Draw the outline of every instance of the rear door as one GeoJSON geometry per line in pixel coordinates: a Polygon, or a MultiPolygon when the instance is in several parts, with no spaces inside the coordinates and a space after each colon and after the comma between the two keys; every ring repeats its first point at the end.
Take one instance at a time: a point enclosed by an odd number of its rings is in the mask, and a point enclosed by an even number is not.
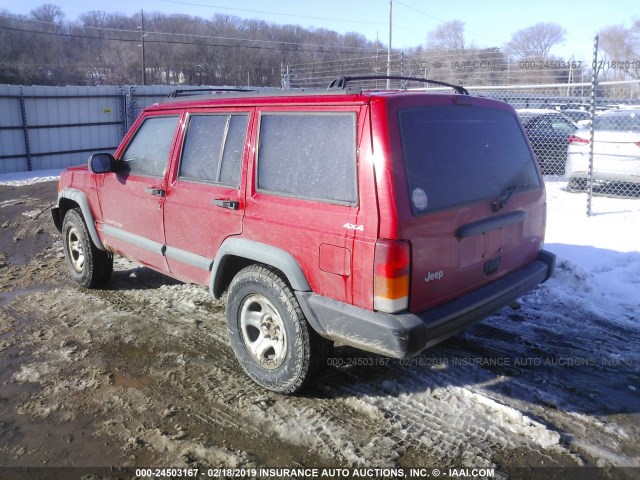
{"type": "Polygon", "coordinates": [[[184,138],[178,161],[170,178],[170,185],[165,204],[166,257],[172,274],[183,280],[208,285],[211,265],[218,249],[226,237],[242,233],[242,220],[245,209],[244,194],[245,188],[243,162],[250,146],[247,140],[251,110],[227,108],[190,111],[186,117],[184,138]]]}
{"type": "Polygon", "coordinates": [[[260,107],[258,113],[258,146],[251,176],[253,182],[247,196],[247,204],[243,235],[256,241],[280,248],[294,257],[303,270],[314,292],[348,303],[353,303],[353,241],[355,232],[365,232],[367,225],[357,223],[359,216],[357,171],[358,117],[361,106],[320,105],[314,106],[260,107]]]}
{"type": "Polygon", "coordinates": [[[411,266],[410,311],[419,312],[467,293],[533,261],[543,242],[545,201],[541,180],[531,151],[513,110],[498,102],[459,96],[443,98],[400,103],[390,110],[390,122],[398,127],[392,135],[392,143],[400,146],[395,157],[396,181],[399,219],[399,237],[409,240],[411,247],[411,266]]]}

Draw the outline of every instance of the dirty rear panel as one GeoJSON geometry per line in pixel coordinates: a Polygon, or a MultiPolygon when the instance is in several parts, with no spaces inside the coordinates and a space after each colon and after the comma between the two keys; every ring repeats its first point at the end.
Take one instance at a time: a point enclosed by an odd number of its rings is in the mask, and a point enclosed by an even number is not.
{"type": "Polygon", "coordinates": [[[411,246],[410,311],[420,312],[485,285],[533,261],[542,245],[545,219],[545,199],[543,185],[531,150],[514,112],[507,104],[484,99],[455,95],[408,94],[389,99],[387,109],[390,127],[390,151],[396,180],[394,184],[398,223],[390,228],[389,234],[408,240],[411,246]]]}

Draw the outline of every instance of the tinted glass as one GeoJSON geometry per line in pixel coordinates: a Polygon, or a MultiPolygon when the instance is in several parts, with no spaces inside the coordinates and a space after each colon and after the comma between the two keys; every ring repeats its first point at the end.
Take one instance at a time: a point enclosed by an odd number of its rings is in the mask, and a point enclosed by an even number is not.
{"type": "Polygon", "coordinates": [[[244,147],[247,129],[248,119],[248,115],[234,115],[231,116],[227,135],[223,150],[222,163],[220,171],[220,182],[224,184],[239,186],[243,151],[244,147]]]}
{"type": "Polygon", "coordinates": [[[136,174],[160,177],[164,176],[178,120],[177,116],[170,117],[153,117],[144,121],[136,133],[133,139],[120,159],[124,162],[129,172],[136,174]]]}
{"type": "Polygon", "coordinates": [[[241,162],[247,127],[248,115],[194,115],[190,117],[187,133],[184,144],[180,166],[179,177],[184,179],[218,183],[235,186],[239,186],[241,162]]]}
{"type": "Polygon", "coordinates": [[[541,134],[548,133],[571,133],[577,129],[577,126],[572,123],[571,121],[560,114],[542,114],[538,115],[521,115],[520,118],[527,131],[541,134]]]}
{"type": "Polygon", "coordinates": [[[594,124],[594,130],[615,131],[629,131],[640,132],[640,112],[616,112],[614,113],[602,114],[595,117],[594,124]]]}
{"type": "Polygon", "coordinates": [[[540,183],[532,156],[515,116],[506,111],[475,107],[449,106],[435,106],[404,109],[399,111],[399,120],[403,154],[408,181],[410,199],[414,215],[496,197],[508,187],[518,184],[527,186],[518,191],[539,187],[540,183]]]}
{"type": "Polygon", "coordinates": [[[356,201],[355,126],[355,114],[347,113],[336,114],[266,114],[261,117],[258,168],[258,188],[265,191],[298,197],[336,202],[352,203],[356,201]]]}

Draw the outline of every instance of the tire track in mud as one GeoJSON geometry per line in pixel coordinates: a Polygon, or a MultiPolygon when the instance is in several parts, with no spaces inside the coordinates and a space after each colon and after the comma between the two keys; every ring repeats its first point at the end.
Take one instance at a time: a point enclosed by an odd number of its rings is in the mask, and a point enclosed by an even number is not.
{"type": "MultiPolygon", "coordinates": [[[[226,337],[226,325],[221,317],[221,309],[213,307],[206,291],[197,287],[183,286],[169,286],[150,293],[148,299],[144,291],[94,291],[87,293],[110,303],[110,308],[129,316],[140,315],[142,310],[153,310],[155,314],[145,320],[159,329],[172,330],[175,326],[180,327],[180,336],[170,349],[182,352],[184,364],[175,368],[163,369],[155,365],[149,368],[158,376],[158,384],[166,391],[171,391],[177,399],[172,403],[181,409],[194,415],[208,428],[222,428],[255,438],[262,437],[265,441],[273,441],[274,437],[288,443],[292,439],[278,426],[300,407],[289,405],[295,399],[267,394],[248,380],[237,363],[226,337]],[[197,289],[196,297],[204,296],[201,304],[194,308],[188,303],[175,303],[164,295],[169,290],[185,290],[190,294],[197,289]],[[198,331],[186,328],[174,318],[187,315],[191,326],[198,325],[198,331]],[[215,323],[210,321],[212,313],[219,313],[215,323]],[[166,311],[163,302],[171,307],[171,312],[166,311]],[[193,382],[194,378],[204,379],[204,382],[193,382]],[[282,412],[282,417],[277,416],[277,412],[282,412]],[[288,403],[284,408],[281,403],[288,403]]],[[[314,422],[318,425],[324,423],[326,418],[321,415],[311,415],[308,410],[304,416],[307,427],[314,422]]],[[[336,451],[334,444],[320,453],[329,454],[336,451]]]]}
{"type": "Polygon", "coordinates": [[[353,408],[341,399],[289,397],[267,392],[254,385],[242,372],[228,343],[222,304],[215,305],[204,288],[182,285],[162,286],[156,291],[137,290],[91,291],[86,294],[108,302],[113,310],[131,316],[140,314],[144,309],[155,312],[146,320],[155,324],[155,328],[170,330],[176,326],[183,327],[174,318],[189,316],[189,324],[198,325],[197,329],[181,329],[181,335],[173,347],[178,350],[201,353],[196,357],[191,357],[183,367],[160,372],[159,384],[166,385],[180,397],[189,398],[189,402],[173,402],[186,411],[190,411],[202,421],[214,427],[239,430],[268,439],[276,438],[283,442],[308,448],[322,458],[338,460],[347,465],[373,461],[382,465],[392,465],[398,455],[388,448],[380,449],[380,445],[390,446],[387,438],[389,429],[378,428],[379,433],[372,436],[372,418],[383,424],[387,423],[383,416],[353,408]],[[193,302],[174,302],[172,297],[184,290],[189,298],[194,297],[198,305],[192,309],[193,302]],[[193,382],[193,377],[203,378],[206,382],[193,382]],[[159,318],[169,322],[160,325],[159,318]],[[212,313],[218,317],[212,322],[212,313]],[[165,310],[168,304],[172,312],[165,310]],[[214,350],[214,354],[202,353],[214,350]]]}
{"type": "MultiPolygon", "coordinates": [[[[513,324],[511,318],[497,317],[482,324],[465,335],[470,340],[465,349],[474,348],[481,354],[487,330],[503,329],[517,331],[520,347],[515,354],[540,360],[541,364],[533,366],[512,366],[507,370],[498,368],[496,373],[508,376],[508,390],[497,385],[492,390],[492,396],[523,411],[560,433],[563,443],[577,463],[591,462],[599,465],[639,467],[636,439],[640,437],[640,429],[636,422],[629,422],[624,414],[640,413],[640,398],[634,390],[625,386],[637,384],[640,379],[640,356],[633,341],[639,333],[632,319],[618,321],[615,331],[611,332],[611,321],[578,305],[557,306],[553,311],[543,311],[537,303],[527,302],[519,316],[524,321],[513,324]]],[[[509,344],[492,346],[508,353],[509,344]]]]}
{"type": "MultiPolygon", "coordinates": [[[[339,389],[349,392],[356,402],[365,408],[376,407],[389,422],[390,427],[386,433],[393,441],[396,451],[402,454],[412,449],[426,450],[441,465],[461,464],[467,466],[496,467],[492,456],[497,449],[511,448],[515,445],[536,448],[535,443],[519,423],[518,413],[512,412],[512,422],[500,422],[487,412],[471,392],[464,388],[456,386],[455,376],[439,370],[431,370],[421,375],[413,369],[396,375],[394,380],[387,380],[378,386],[368,385],[357,371],[349,375],[349,380],[339,389]]],[[[544,449],[537,445],[542,454],[544,449]]]]}
{"type": "MultiPolygon", "coordinates": [[[[242,455],[247,451],[256,453],[258,459],[268,457],[268,444],[273,442],[293,450],[289,465],[312,455],[314,461],[334,466],[336,461],[345,466],[372,464],[386,466],[401,464],[403,456],[424,450],[439,464],[495,467],[494,455],[497,450],[517,447],[528,448],[542,456],[546,455],[545,447],[556,447],[545,426],[534,420],[522,418],[522,411],[509,405],[493,392],[488,396],[480,385],[496,378],[493,373],[478,368],[471,376],[454,369],[406,367],[398,364],[375,369],[357,368],[334,368],[318,380],[318,386],[308,397],[287,397],[265,391],[254,385],[242,372],[228,343],[222,305],[210,299],[206,290],[195,286],[167,283],[152,272],[133,269],[134,279],[115,284],[116,290],[85,290],[75,286],[38,295],[40,308],[63,312],[60,324],[70,329],[72,340],[100,345],[112,356],[124,355],[133,365],[121,365],[130,373],[140,370],[155,380],[152,386],[141,386],[144,398],[117,392],[119,399],[104,401],[109,392],[94,396],[92,402],[107,418],[110,410],[121,408],[125,400],[133,413],[147,410],[149,428],[133,422],[104,426],[100,432],[120,437],[127,451],[140,455],[159,455],[173,452],[179,462],[210,462],[212,458],[202,458],[192,452],[201,452],[226,436],[233,456],[245,462],[255,462],[257,457],[242,455]],[[192,433],[180,439],[181,428],[171,425],[174,419],[192,433]],[[165,417],[165,410],[177,409],[176,413],[165,417]],[[534,436],[547,437],[546,444],[534,436]]],[[[469,354],[466,340],[431,353],[450,356],[469,354]]],[[[124,362],[107,358],[103,366],[105,373],[124,362]]],[[[493,346],[484,355],[498,354],[506,350],[493,346]]],[[[24,316],[34,316],[26,309],[24,316]]]]}
{"type": "Polygon", "coordinates": [[[487,377],[465,387],[469,392],[486,397],[519,412],[559,435],[563,456],[579,465],[589,464],[638,466],[637,449],[632,439],[638,438],[639,428],[633,424],[618,425],[615,419],[617,413],[637,413],[640,409],[640,398],[633,399],[634,392],[621,389],[620,381],[637,382],[638,354],[624,344],[618,345],[623,337],[633,338],[636,334],[628,321],[615,335],[606,335],[607,321],[588,310],[557,306],[553,311],[541,309],[530,297],[517,313],[500,313],[464,333],[453,342],[460,348],[454,355],[484,358],[507,358],[511,364],[484,368],[487,377]],[[610,358],[613,350],[616,366],[599,363],[610,358]],[[540,362],[520,364],[514,363],[518,358],[540,362]],[[619,355],[631,363],[626,366],[619,355]]]}
{"type": "MultiPolygon", "coordinates": [[[[372,375],[382,380],[382,385],[372,384],[366,370],[337,370],[318,380],[327,398],[286,397],[265,392],[250,382],[237,364],[228,343],[221,305],[214,307],[205,290],[185,285],[163,285],[156,289],[124,289],[86,292],[86,295],[104,300],[114,312],[128,318],[139,316],[155,330],[164,330],[167,336],[175,329],[180,335],[166,340],[165,352],[182,359],[183,365],[170,364],[168,368],[152,364],[149,368],[155,375],[163,391],[171,391],[178,400],[173,403],[183,411],[193,413],[205,427],[244,432],[256,438],[276,438],[283,442],[305,446],[321,457],[338,459],[350,466],[370,462],[388,466],[396,464],[405,452],[427,448],[433,458],[451,464],[463,459],[467,465],[493,466],[492,450],[509,447],[509,440],[526,445],[526,428],[513,435],[514,423],[474,425],[478,417],[487,417],[486,405],[479,408],[470,393],[456,387],[456,374],[440,370],[416,375],[417,370],[404,371],[400,365],[372,375]],[[400,381],[392,382],[395,367],[401,371],[400,381]],[[193,377],[202,378],[204,382],[193,382],[193,377]],[[212,322],[212,313],[218,317],[212,322]]],[[[124,336],[135,343],[135,331],[124,336]]]]}

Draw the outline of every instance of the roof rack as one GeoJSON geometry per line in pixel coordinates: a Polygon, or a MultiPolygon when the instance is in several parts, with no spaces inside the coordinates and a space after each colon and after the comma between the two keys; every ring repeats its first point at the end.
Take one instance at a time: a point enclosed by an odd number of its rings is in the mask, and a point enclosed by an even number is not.
{"type": "Polygon", "coordinates": [[[205,92],[209,92],[213,93],[218,92],[252,92],[256,90],[236,87],[211,87],[209,88],[185,89],[178,89],[171,92],[166,98],[176,98],[180,96],[184,96],[195,95],[199,93],[205,92]]]}
{"type": "Polygon", "coordinates": [[[350,81],[355,80],[390,80],[413,81],[438,85],[453,88],[458,94],[469,95],[467,89],[460,85],[456,85],[444,82],[422,78],[416,77],[398,76],[376,75],[357,75],[355,76],[340,76],[335,79],[329,84],[328,89],[345,89],[350,81]]]}

